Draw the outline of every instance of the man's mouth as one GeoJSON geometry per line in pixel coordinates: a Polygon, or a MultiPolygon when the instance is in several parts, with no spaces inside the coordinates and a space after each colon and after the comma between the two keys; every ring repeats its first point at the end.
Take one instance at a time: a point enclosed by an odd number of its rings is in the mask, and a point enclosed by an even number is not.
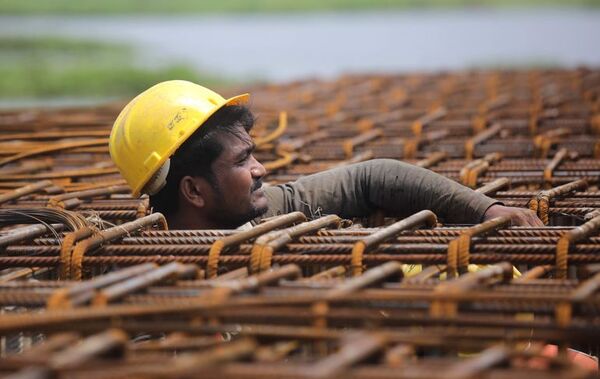
{"type": "Polygon", "coordinates": [[[255,181],[251,189],[251,193],[253,193],[261,189],[263,184],[262,181],[263,180],[258,180],[256,181],[255,181]]]}

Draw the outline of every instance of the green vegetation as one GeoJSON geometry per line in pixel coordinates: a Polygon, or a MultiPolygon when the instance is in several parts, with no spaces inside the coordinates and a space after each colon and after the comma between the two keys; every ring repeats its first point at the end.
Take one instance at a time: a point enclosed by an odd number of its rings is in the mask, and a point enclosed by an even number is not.
{"type": "Polygon", "coordinates": [[[102,0],[0,0],[0,14],[46,14],[50,13],[63,14],[69,13],[90,14],[151,13],[182,13],[195,12],[199,13],[254,12],[346,10],[425,8],[431,7],[448,8],[467,6],[513,7],[532,6],[600,6],[600,0],[571,0],[567,2],[563,0],[299,0],[228,0],[210,1],[188,0],[102,0]]]}
{"type": "Polygon", "coordinates": [[[157,82],[169,79],[184,79],[217,85],[223,81],[210,77],[201,77],[191,69],[184,66],[172,66],[153,70],[137,67],[134,63],[134,55],[132,49],[127,46],[115,45],[97,42],[51,38],[37,39],[21,37],[9,38],[0,38],[0,78],[0,98],[39,98],[60,96],[71,97],[77,96],[94,97],[132,95],[157,82]]]}

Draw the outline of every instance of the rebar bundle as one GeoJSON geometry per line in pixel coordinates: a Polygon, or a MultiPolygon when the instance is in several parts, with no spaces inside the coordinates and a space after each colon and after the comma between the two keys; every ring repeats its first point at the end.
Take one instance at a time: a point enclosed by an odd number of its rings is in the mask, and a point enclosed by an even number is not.
{"type": "Polygon", "coordinates": [[[163,215],[151,211],[147,197],[133,198],[108,156],[107,137],[121,105],[51,110],[31,109],[0,112],[0,297],[1,373],[20,378],[63,377],[211,377],[502,378],[586,378],[598,375],[575,361],[595,362],[581,353],[600,354],[600,292],[600,160],[600,71],[582,68],[575,70],[496,71],[376,76],[347,76],[331,82],[309,81],[252,87],[254,113],[260,116],[253,131],[258,157],[270,171],[264,181],[275,184],[334,167],[375,158],[400,159],[435,171],[506,204],[534,210],[547,226],[539,228],[511,226],[504,216],[474,225],[449,225],[428,210],[396,219],[382,210],[365,219],[343,220],[334,215],[308,219],[299,211],[269,219],[247,230],[169,230],[163,215]]]}

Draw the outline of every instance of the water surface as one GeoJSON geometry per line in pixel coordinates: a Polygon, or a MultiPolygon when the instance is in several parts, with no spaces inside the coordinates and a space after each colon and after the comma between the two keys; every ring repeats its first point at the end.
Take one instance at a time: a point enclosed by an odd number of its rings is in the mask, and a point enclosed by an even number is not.
{"type": "Polygon", "coordinates": [[[0,17],[0,35],[55,35],[131,43],[138,53],[137,60],[140,65],[153,66],[183,62],[205,71],[241,79],[260,79],[284,81],[316,76],[331,77],[350,72],[396,72],[422,70],[426,71],[512,65],[556,65],[570,67],[578,65],[600,66],[600,9],[559,9],[480,10],[476,9],[449,11],[436,10],[418,11],[301,14],[235,15],[211,16],[68,16],[0,17]]]}

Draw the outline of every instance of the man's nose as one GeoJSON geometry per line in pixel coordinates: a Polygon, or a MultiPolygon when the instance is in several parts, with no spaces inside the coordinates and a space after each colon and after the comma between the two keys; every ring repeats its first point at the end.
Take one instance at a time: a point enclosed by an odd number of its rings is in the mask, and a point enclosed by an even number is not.
{"type": "Polygon", "coordinates": [[[266,174],[266,170],[264,166],[253,156],[252,159],[254,160],[253,165],[251,169],[251,173],[254,178],[261,178],[265,176],[266,174]]]}

